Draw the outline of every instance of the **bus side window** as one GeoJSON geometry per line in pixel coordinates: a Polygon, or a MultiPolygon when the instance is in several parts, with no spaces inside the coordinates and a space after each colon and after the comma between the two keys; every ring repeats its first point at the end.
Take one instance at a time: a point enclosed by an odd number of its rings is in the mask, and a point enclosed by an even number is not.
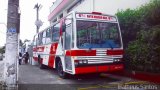
{"type": "Polygon", "coordinates": [[[59,40],[60,32],[59,34],[60,29],[59,31],[60,27],[60,23],[57,23],[54,27],[53,25],[52,32],[52,41],[54,42],[58,42],[59,40]]]}
{"type": "Polygon", "coordinates": [[[42,37],[43,33],[41,33],[43,32],[39,33],[39,38],[38,36],[39,40],[39,45],[42,45],[42,37]]]}
{"type": "Polygon", "coordinates": [[[51,34],[52,38],[52,43],[54,41],[53,37],[54,39],[54,26],[52,26],[51,30],[52,36],[51,34]]]}
{"type": "Polygon", "coordinates": [[[52,43],[51,42],[51,28],[48,28],[46,32],[46,44],[52,43]]]}
{"type": "Polygon", "coordinates": [[[72,29],[72,25],[70,24],[69,23],[66,27],[65,42],[65,49],[70,49],[71,47],[71,37],[72,29]]]}
{"type": "Polygon", "coordinates": [[[46,44],[46,31],[43,31],[42,43],[43,45],[46,44]]]}

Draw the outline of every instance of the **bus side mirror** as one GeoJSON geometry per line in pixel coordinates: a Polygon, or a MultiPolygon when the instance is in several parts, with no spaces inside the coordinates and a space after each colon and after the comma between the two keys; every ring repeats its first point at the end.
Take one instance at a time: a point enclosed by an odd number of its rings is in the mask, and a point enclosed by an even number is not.
{"type": "Polygon", "coordinates": [[[63,24],[62,27],[62,32],[65,32],[66,28],[66,24],[63,24]]]}

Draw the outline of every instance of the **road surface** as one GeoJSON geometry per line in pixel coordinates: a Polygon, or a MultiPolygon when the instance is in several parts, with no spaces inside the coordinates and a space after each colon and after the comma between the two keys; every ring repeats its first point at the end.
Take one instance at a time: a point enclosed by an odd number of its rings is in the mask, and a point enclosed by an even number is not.
{"type": "MultiPolygon", "coordinates": [[[[26,65],[20,65],[19,68],[19,90],[103,90],[110,89],[108,90],[122,89],[124,84],[148,84],[148,82],[136,80],[130,78],[119,76],[117,76],[109,74],[104,73],[99,76],[95,75],[88,75],[74,76],[70,76],[69,79],[65,79],[59,78],[58,74],[57,74],[56,70],[50,69],[49,68],[45,69],[39,69],[39,67],[38,66],[26,65]]],[[[143,89],[137,89],[140,90],[145,90],[143,89]]]]}

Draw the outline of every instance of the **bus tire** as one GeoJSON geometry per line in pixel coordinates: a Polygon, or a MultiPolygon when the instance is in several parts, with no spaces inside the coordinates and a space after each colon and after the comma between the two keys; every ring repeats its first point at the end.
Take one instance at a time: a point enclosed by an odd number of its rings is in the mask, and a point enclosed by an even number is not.
{"type": "Polygon", "coordinates": [[[63,69],[62,62],[60,61],[58,61],[57,68],[58,74],[61,78],[66,79],[67,77],[67,73],[63,71],[63,69]]]}

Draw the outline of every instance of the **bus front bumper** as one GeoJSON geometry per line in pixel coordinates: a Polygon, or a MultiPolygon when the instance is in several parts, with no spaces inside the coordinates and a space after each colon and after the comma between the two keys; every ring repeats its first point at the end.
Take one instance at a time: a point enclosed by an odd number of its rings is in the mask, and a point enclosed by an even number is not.
{"type": "Polygon", "coordinates": [[[119,71],[124,69],[124,64],[120,63],[121,64],[112,64],[102,65],[98,65],[84,66],[80,66],[75,68],[75,74],[81,74],[94,73],[106,72],[119,71]]]}

